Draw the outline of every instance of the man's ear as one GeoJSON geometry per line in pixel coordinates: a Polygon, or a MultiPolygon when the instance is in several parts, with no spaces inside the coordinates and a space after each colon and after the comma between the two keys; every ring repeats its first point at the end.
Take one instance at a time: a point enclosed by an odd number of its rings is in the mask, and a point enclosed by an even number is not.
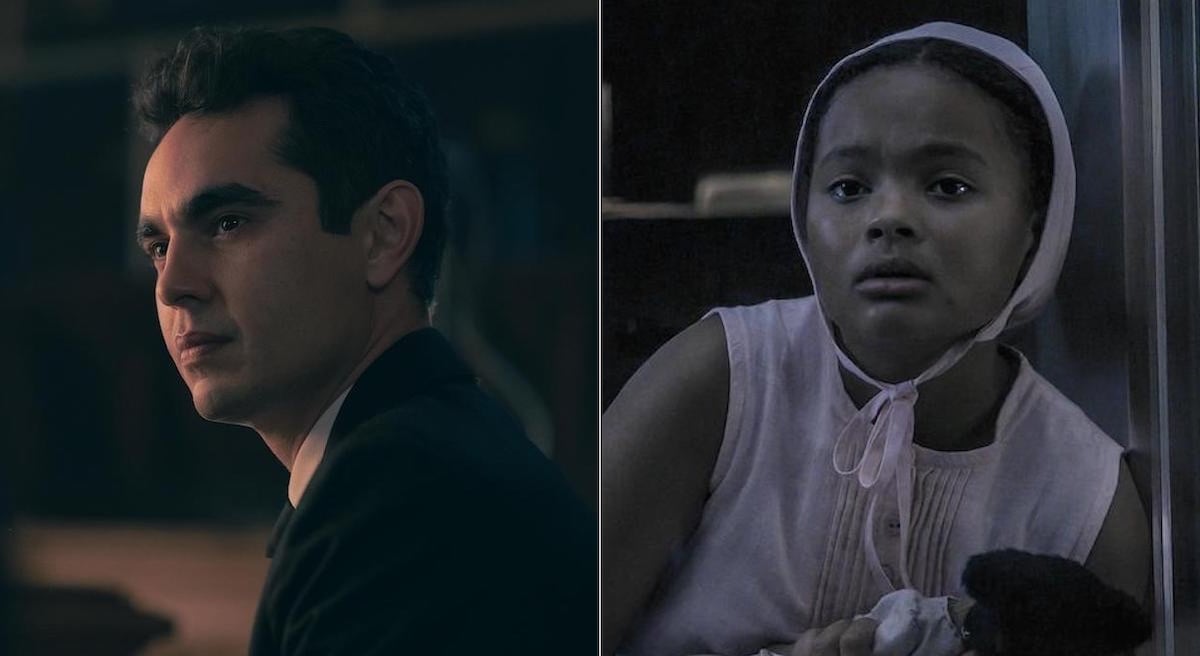
{"type": "Polygon", "coordinates": [[[402,180],[394,180],[383,186],[363,207],[362,227],[364,231],[367,282],[370,287],[377,290],[387,286],[408,262],[422,234],[424,221],[424,208],[422,194],[412,183],[402,180]]]}

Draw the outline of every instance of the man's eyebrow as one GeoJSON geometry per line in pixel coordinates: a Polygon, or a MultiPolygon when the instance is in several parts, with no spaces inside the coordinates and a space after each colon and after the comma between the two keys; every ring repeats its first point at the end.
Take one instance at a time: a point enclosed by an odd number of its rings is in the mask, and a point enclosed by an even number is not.
{"type": "Polygon", "coordinates": [[[135,239],[139,246],[144,246],[145,242],[162,234],[157,224],[157,219],[153,219],[149,217],[143,216],[139,221],[135,231],[135,239]]]}
{"type": "Polygon", "coordinates": [[[278,205],[280,201],[269,196],[260,191],[238,183],[228,183],[208,187],[193,196],[185,203],[182,213],[184,221],[189,223],[200,219],[217,209],[229,205],[242,205],[256,207],[264,207],[278,205]]]}
{"type": "MultiPolygon", "coordinates": [[[[228,183],[207,187],[191,197],[183,206],[181,213],[183,222],[187,224],[194,223],[216,210],[229,205],[238,205],[254,207],[269,207],[279,205],[280,201],[256,189],[237,183],[228,183]]],[[[137,241],[142,243],[149,238],[161,235],[162,231],[157,217],[143,215],[140,219],[135,234],[137,241]]]]}

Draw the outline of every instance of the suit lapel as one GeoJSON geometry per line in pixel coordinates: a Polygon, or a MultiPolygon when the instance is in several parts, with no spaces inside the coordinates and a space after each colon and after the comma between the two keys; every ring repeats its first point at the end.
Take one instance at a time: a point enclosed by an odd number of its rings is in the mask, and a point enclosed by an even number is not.
{"type": "Polygon", "coordinates": [[[284,506],[277,519],[266,547],[266,556],[272,559],[282,535],[288,524],[294,511],[290,501],[285,501],[284,506]]]}

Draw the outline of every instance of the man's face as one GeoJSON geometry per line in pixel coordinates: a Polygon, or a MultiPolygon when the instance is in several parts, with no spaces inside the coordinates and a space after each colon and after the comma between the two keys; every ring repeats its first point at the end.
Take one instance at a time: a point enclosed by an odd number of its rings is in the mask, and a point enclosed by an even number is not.
{"type": "Polygon", "coordinates": [[[168,131],[150,158],[144,176],[138,239],[157,270],[156,310],[166,346],[191,393],[198,413],[209,420],[255,425],[314,403],[328,402],[329,386],[354,365],[364,347],[370,310],[359,234],[333,235],[320,229],[317,186],[309,176],[280,162],[272,148],[288,122],[286,105],[279,99],[261,99],[225,113],[185,116],[168,131]]]}

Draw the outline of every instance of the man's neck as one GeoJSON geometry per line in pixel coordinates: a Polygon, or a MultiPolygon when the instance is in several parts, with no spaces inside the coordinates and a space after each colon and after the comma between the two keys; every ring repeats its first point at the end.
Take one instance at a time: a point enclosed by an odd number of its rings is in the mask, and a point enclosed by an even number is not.
{"type": "Polygon", "coordinates": [[[285,408],[281,408],[269,415],[264,414],[249,424],[261,437],[272,452],[288,470],[292,470],[298,451],[314,425],[324,412],[339,396],[353,385],[367,368],[384,352],[405,335],[430,325],[428,317],[423,316],[411,321],[395,322],[386,330],[376,332],[365,344],[361,356],[347,366],[341,373],[331,376],[329,380],[305,399],[297,399],[285,408]]]}

